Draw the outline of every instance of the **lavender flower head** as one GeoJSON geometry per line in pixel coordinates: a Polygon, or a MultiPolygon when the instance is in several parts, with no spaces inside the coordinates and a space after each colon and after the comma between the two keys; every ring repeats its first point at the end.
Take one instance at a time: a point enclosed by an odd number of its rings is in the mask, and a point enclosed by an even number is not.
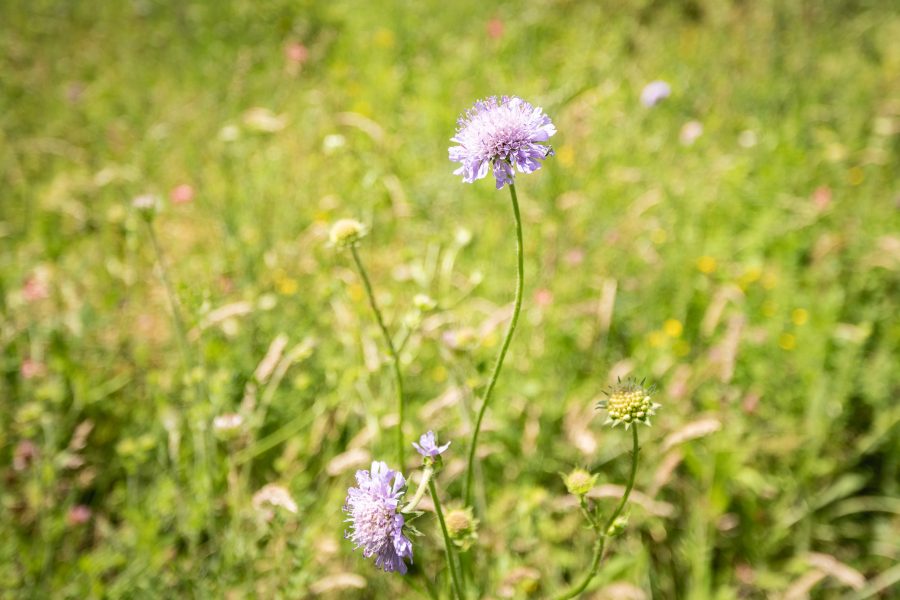
{"type": "Polygon", "coordinates": [[[504,96],[499,99],[493,96],[478,102],[459,119],[456,135],[450,140],[458,145],[449,148],[449,160],[462,164],[453,174],[462,175],[465,182],[471,183],[486,176],[489,165],[493,167],[497,189],[514,182],[514,165],[521,173],[530,173],[540,168],[542,160],[554,154],[551,146],[540,144],[556,133],[556,128],[540,107],[536,108],[520,98],[504,96]]]}
{"type": "Polygon", "coordinates": [[[643,105],[649,108],[658,104],[670,96],[671,92],[669,84],[664,81],[658,80],[649,83],[642,89],[640,100],[643,105]]]}
{"type": "Polygon", "coordinates": [[[407,565],[403,562],[406,557],[412,562],[412,542],[403,534],[404,518],[399,512],[399,504],[406,491],[405,486],[406,482],[402,474],[388,468],[385,463],[376,461],[371,464],[371,471],[359,470],[356,474],[357,487],[349,488],[343,509],[350,516],[347,520],[351,525],[345,536],[356,544],[356,548],[362,548],[364,558],[375,556],[375,565],[387,572],[399,572],[403,574],[407,572],[407,565]]]}
{"type": "Polygon", "coordinates": [[[447,450],[452,442],[448,442],[441,446],[437,445],[436,437],[433,431],[429,431],[421,436],[418,444],[414,442],[412,444],[419,454],[425,457],[430,457],[432,458],[438,456],[447,450]]]}

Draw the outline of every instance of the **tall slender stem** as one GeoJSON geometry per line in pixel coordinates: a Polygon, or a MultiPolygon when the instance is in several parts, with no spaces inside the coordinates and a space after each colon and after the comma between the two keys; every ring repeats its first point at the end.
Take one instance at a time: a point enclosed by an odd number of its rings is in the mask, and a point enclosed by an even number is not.
{"type": "Polygon", "coordinates": [[[638,464],[639,444],[638,439],[637,424],[633,424],[632,428],[633,434],[633,446],[631,470],[625,491],[619,504],[605,524],[602,530],[598,532],[598,537],[594,545],[594,551],[590,568],[580,583],[558,596],[555,600],[566,600],[577,596],[585,590],[597,573],[604,551],[609,529],[620,515],[626,505],[634,484],[638,464]]]}
{"type": "Polygon", "coordinates": [[[521,218],[515,185],[511,182],[509,186],[515,222],[517,246],[517,272],[515,296],[513,313],[491,376],[483,394],[482,401],[473,432],[469,449],[464,494],[466,505],[472,505],[473,483],[474,463],[479,435],[483,419],[505,359],[511,340],[517,324],[521,308],[524,283],[524,256],[521,218]]]}
{"type": "Polygon", "coordinates": [[[403,430],[405,409],[404,402],[402,373],[400,367],[400,359],[375,298],[372,286],[366,271],[360,259],[356,246],[352,244],[351,249],[352,255],[365,288],[370,305],[389,351],[392,361],[397,398],[398,419],[396,439],[397,443],[397,462],[399,470],[404,468],[404,449],[403,430]]]}
{"type": "MultiPolygon", "coordinates": [[[[144,219],[155,255],[170,309],[171,316],[182,356],[186,379],[194,382],[195,401],[204,402],[208,397],[208,389],[204,378],[195,378],[194,367],[204,365],[202,354],[198,353],[197,363],[193,359],[180,306],[168,273],[168,265],[158,239],[150,216],[145,215],[144,219]]],[[[185,480],[185,484],[195,489],[200,487],[205,494],[210,488],[208,474],[211,470],[209,447],[209,438],[206,428],[195,424],[190,425],[194,447],[196,472],[203,474],[195,481],[185,480]]],[[[197,542],[196,535],[188,540],[193,552],[197,542]]]]}
{"type": "Polygon", "coordinates": [[[170,307],[170,310],[186,371],[189,373],[193,366],[186,334],[186,329],[180,311],[180,307],[168,274],[168,267],[152,223],[148,217],[143,220],[146,224],[159,268],[160,274],[170,307]]]}
{"type": "Polygon", "coordinates": [[[433,478],[428,481],[429,489],[442,532],[444,540],[446,557],[455,595],[458,600],[464,600],[460,578],[456,566],[453,550],[453,543],[450,537],[444,518],[437,492],[436,486],[433,478]]]}

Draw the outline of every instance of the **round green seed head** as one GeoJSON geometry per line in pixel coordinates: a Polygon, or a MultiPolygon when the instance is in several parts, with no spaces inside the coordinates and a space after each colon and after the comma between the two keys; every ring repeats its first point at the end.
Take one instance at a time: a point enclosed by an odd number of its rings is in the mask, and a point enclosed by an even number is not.
{"type": "Polygon", "coordinates": [[[471,547],[477,539],[477,530],[479,521],[475,517],[471,508],[453,508],[448,511],[445,517],[445,522],[449,535],[451,539],[457,547],[464,551],[471,547]]]}
{"type": "Polygon", "coordinates": [[[627,427],[631,424],[638,422],[650,425],[650,417],[654,416],[660,405],[652,401],[652,390],[634,381],[628,381],[615,386],[608,394],[608,398],[598,404],[598,408],[605,408],[608,413],[608,423],[614,426],[623,422],[627,427]]]}
{"type": "Polygon", "coordinates": [[[592,475],[587,471],[580,468],[576,468],[563,477],[568,493],[578,496],[584,496],[596,485],[597,479],[597,475],[592,475]]]}

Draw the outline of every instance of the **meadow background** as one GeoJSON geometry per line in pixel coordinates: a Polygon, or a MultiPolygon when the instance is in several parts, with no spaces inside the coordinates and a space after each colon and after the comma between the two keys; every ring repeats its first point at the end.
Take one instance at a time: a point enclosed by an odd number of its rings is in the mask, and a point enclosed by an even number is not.
{"type": "MultiPolygon", "coordinates": [[[[392,455],[393,388],[381,341],[350,258],[326,246],[329,223],[350,216],[372,225],[361,251],[392,329],[409,322],[415,293],[430,293],[440,307],[420,320],[403,352],[409,402],[408,440],[429,428],[454,441],[439,481],[447,505],[460,497],[467,436],[478,390],[492,365],[514,290],[514,245],[508,196],[489,180],[463,185],[446,155],[457,116],[478,97],[514,93],[544,108],[558,126],[554,158],[518,184],[525,225],[527,301],[481,440],[482,522],[475,554],[485,598],[545,597],[575,579],[589,561],[592,538],[557,473],[585,465],[601,473],[600,497],[625,481],[629,437],[604,427],[593,405],[616,376],[647,377],[663,406],[651,429],[642,429],[643,455],[629,527],[586,596],[600,598],[896,598],[900,555],[900,326],[897,321],[900,254],[900,13],[890,0],[780,1],[662,0],[497,2],[117,0],[107,2],[12,0],[0,3],[0,593],[4,598],[281,597],[420,597],[421,577],[381,574],[343,539],[341,504],[356,469],[392,455]],[[144,193],[159,194],[164,206],[154,225],[188,332],[187,358],[180,349],[149,233],[130,202],[144,193]],[[257,510],[251,497],[269,482],[288,488],[298,512],[257,510]],[[226,440],[211,426],[216,415],[244,411],[240,433],[226,440]],[[649,109],[638,98],[652,80],[668,81],[672,96],[649,109]]],[[[415,566],[433,575],[444,564],[434,518],[426,516],[415,566]]]]}

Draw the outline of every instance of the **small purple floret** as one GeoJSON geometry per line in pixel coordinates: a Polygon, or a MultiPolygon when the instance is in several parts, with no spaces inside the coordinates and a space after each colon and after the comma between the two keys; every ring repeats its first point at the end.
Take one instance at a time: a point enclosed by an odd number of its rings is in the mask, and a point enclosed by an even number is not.
{"type": "Polygon", "coordinates": [[[452,442],[448,442],[442,446],[437,446],[436,437],[433,431],[429,431],[421,436],[418,444],[414,442],[412,444],[419,454],[420,454],[424,457],[435,457],[446,451],[452,442]]]}
{"type": "Polygon", "coordinates": [[[530,173],[539,169],[543,160],[553,154],[552,147],[541,144],[556,133],[556,128],[540,107],[536,108],[520,98],[504,96],[500,98],[493,96],[478,102],[459,119],[456,135],[450,140],[458,145],[449,148],[450,161],[462,163],[453,174],[462,175],[464,182],[471,183],[487,175],[489,166],[493,168],[497,189],[514,182],[514,167],[521,173],[530,173]]]}
{"type": "Polygon", "coordinates": [[[644,106],[649,108],[658,104],[671,95],[671,89],[669,84],[664,81],[657,80],[649,83],[643,89],[641,95],[641,102],[644,106]]]}
{"type": "Polygon", "coordinates": [[[343,509],[349,516],[350,529],[346,533],[346,537],[356,544],[356,548],[362,548],[364,558],[375,557],[375,565],[387,572],[398,572],[404,575],[407,571],[406,558],[412,563],[413,553],[412,542],[403,534],[404,516],[398,512],[401,499],[405,493],[405,480],[402,474],[388,468],[385,463],[376,461],[371,464],[371,471],[359,470],[356,474],[357,487],[349,488],[343,509]]]}

